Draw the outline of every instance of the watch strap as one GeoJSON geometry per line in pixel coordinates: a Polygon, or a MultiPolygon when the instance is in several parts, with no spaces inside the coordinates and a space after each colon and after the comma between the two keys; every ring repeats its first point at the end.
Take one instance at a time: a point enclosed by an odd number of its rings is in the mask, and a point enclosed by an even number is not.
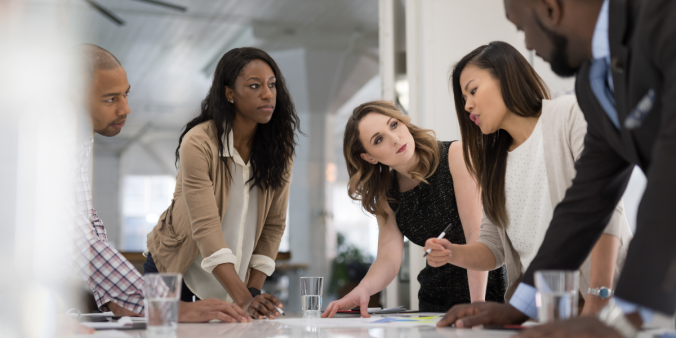
{"type": "Polygon", "coordinates": [[[248,289],[252,297],[255,297],[261,295],[262,291],[258,289],[253,287],[249,287],[248,289]]]}

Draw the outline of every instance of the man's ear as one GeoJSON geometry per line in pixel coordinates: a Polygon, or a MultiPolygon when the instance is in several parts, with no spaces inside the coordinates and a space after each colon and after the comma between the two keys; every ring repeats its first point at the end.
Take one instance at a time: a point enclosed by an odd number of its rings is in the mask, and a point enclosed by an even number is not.
{"type": "Polygon", "coordinates": [[[361,153],[360,156],[362,159],[374,165],[378,163],[378,162],[376,159],[369,155],[365,153],[361,153]]]}
{"type": "Polygon", "coordinates": [[[545,27],[551,30],[555,30],[554,27],[559,26],[561,22],[563,17],[563,13],[562,2],[559,0],[539,0],[535,6],[535,14],[545,27]]]}

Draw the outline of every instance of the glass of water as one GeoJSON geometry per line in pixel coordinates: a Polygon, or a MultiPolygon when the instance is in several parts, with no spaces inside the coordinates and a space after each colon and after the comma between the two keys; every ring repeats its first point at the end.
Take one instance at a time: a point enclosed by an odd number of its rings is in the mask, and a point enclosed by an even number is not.
{"type": "Polygon", "coordinates": [[[535,284],[537,289],[536,302],[538,309],[539,322],[544,323],[573,318],[577,317],[578,307],[579,271],[542,270],[535,272],[535,284]]]}
{"type": "Polygon", "coordinates": [[[304,316],[317,316],[321,314],[322,295],[323,285],[323,277],[300,277],[301,301],[303,313],[304,316]]]}
{"type": "Polygon", "coordinates": [[[145,298],[145,304],[147,324],[147,331],[148,337],[176,337],[176,333],[178,318],[179,303],[182,284],[182,275],[179,273],[152,273],[144,276],[144,285],[143,290],[145,298]]]}

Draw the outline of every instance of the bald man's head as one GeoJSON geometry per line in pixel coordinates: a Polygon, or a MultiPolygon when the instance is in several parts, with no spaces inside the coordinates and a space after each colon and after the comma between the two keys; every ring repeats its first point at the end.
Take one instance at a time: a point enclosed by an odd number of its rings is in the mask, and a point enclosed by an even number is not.
{"type": "Polygon", "coordinates": [[[82,60],[86,65],[86,72],[93,75],[97,70],[111,70],[122,66],[118,59],[110,52],[103,48],[93,44],[82,44],[76,47],[82,60]]]}
{"type": "Polygon", "coordinates": [[[94,132],[107,136],[115,136],[120,132],[130,111],[127,98],[130,88],[125,71],[118,59],[111,53],[101,47],[91,44],[78,45],[77,48],[84,72],[88,78],[86,82],[87,100],[87,107],[91,120],[94,132]]]}

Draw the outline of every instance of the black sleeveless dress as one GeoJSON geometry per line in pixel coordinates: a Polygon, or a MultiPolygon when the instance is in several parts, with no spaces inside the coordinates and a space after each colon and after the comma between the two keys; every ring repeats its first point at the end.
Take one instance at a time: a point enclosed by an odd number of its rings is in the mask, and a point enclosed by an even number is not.
{"type": "MultiPolygon", "coordinates": [[[[390,202],[390,206],[394,212],[398,227],[404,236],[417,245],[424,246],[427,239],[439,236],[449,223],[453,224],[444,237],[453,244],[466,244],[465,238],[457,207],[452,177],[450,173],[448,161],[448,153],[451,142],[438,142],[440,153],[440,162],[434,174],[427,179],[429,184],[422,182],[412,189],[404,193],[399,192],[397,180],[393,175],[393,188],[387,195],[396,199],[398,203],[390,202]]],[[[435,268],[428,265],[420,272],[417,279],[420,283],[420,289],[418,294],[420,311],[429,312],[447,312],[453,305],[471,302],[467,274],[467,270],[450,264],[435,268]]],[[[503,302],[506,289],[506,275],[504,267],[489,272],[486,295],[486,301],[503,302]]]]}

